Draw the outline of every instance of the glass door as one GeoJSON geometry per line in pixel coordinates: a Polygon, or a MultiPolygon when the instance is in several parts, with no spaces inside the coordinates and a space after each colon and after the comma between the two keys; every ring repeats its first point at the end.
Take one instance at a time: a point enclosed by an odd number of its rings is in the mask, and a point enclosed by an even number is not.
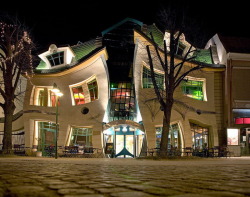
{"type": "Polygon", "coordinates": [[[134,135],[134,131],[130,131],[129,126],[126,127],[120,126],[120,130],[115,132],[115,157],[123,157],[125,158],[134,157],[134,142],[135,144],[134,135]]]}

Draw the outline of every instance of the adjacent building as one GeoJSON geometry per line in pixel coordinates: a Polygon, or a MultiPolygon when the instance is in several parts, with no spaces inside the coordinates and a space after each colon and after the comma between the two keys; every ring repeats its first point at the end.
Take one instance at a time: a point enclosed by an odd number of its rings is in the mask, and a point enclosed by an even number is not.
{"type": "Polygon", "coordinates": [[[225,98],[224,113],[224,126],[226,131],[223,139],[227,141],[228,146],[238,155],[249,155],[250,147],[250,92],[247,91],[250,80],[249,75],[250,77],[250,39],[248,38],[228,36],[217,34],[211,38],[207,44],[207,47],[213,48],[214,54],[218,54],[215,59],[216,63],[222,64],[226,65],[224,80],[224,93],[223,97],[225,98]]]}

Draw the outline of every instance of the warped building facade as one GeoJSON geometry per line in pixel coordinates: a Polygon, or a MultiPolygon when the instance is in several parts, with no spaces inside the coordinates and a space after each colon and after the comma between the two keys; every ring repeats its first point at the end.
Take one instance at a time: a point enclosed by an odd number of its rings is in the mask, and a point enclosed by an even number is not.
{"type": "MultiPolygon", "coordinates": [[[[114,157],[123,157],[127,158],[138,157],[150,148],[159,148],[161,138],[163,114],[155,95],[145,46],[153,44],[149,34],[152,33],[157,44],[162,48],[164,40],[168,41],[168,33],[162,32],[154,25],[146,25],[134,19],[127,18],[102,32],[101,36],[86,42],[80,42],[73,46],[58,46],[51,44],[48,50],[39,55],[41,60],[35,71],[35,75],[28,81],[23,106],[22,115],[12,123],[17,133],[17,129],[24,134],[22,143],[27,147],[46,149],[46,147],[55,145],[56,137],[56,120],[59,124],[57,141],[59,147],[72,146],[100,148],[104,155],[108,156],[112,153],[114,157]],[[57,97],[52,90],[55,83],[63,94],[57,104],[57,97]],[[56,107],[58,103],[58,116],[56,116],[56,107]]],[[[169,147],[173,147],[181,150],[185,147],[191,147],[199,149],[221,145],[225,145],[227,136],[226,131],[224,103],[225,65],[215,61],[218,56],[217,52],[211,45],[204,49],[200,49],[192,55],[196,56],[195,61],[185,63],[184,67],[189,68],[198,64],[204,64],[204,69],[189,74],[182,82],[175,93],[176,102],[173,108],[169,137],[169,147]]],[[[176,61],[180,61],[190,45],[183,36],[178,48],[176,61]]],[[[155,73],[157,84],[164,86],[164,74],[161,68],[156,66],[155,73]]]]}

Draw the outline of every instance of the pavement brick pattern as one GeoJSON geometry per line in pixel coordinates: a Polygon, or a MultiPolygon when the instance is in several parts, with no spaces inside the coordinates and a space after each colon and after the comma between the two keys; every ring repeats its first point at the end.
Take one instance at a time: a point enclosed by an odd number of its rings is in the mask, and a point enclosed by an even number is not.
{"type": "Polygon", "coordinates": [[[0,197],[55,197],[59,196],[70,197],[145,197],[160,196],[183,197],[233,197],[250,196],[250,158],[205,159],[180,161],[160,161],[129,159],[112,159],[104,158],[78,159],[72,158],[68,159],[38,158],[26,157],[6,158],[0,157],[0,197]]]}

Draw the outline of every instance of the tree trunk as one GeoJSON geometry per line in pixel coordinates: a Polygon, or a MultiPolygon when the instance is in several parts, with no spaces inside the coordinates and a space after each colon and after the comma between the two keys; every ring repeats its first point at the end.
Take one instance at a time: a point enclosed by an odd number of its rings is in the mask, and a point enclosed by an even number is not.
{"type": "Polygon", "coordinates": [[[161,139],[160,148],[160,156],[167,156],[168,152],[168,140],[170,124],[171,116],[171,112],[173,103],[167,101],[166,104],[166,109],[164,109],[163,126],[161,139]]]}
{"type": "Polygon", "coordinates": [[[3,153],[6,154],[11,154],[12,150],[12,127],[13,115],[15,107],[14,102],[13,104],[12,102],[5,105],[4,114],[5,117],[4,122],[4,128],[3,145],[3,153]]]}

